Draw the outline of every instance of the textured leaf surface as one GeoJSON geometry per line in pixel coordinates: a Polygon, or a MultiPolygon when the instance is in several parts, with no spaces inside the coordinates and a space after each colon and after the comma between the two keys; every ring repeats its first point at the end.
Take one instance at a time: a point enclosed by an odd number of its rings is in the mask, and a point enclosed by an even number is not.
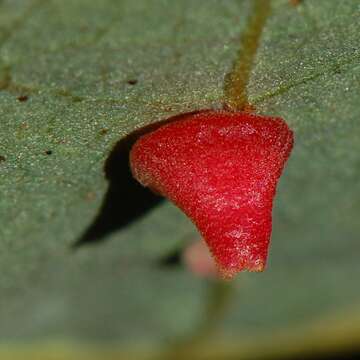
{"type": "Polygon", "coordinates": [[[43,355],[53,351],[51,344],[61,342],[64,358],[86,356],[89,342],[95,344],[95,351],[109,357],[137,350],[150,355],[175,346],[178,355],[182,344],[169,345],[185,339],[196,339],[183,348],[219,359],[220,354],[252,356],[344,345],[356,338],[359,313],[360,290],[357,284],[360,222],[359,154],[360,150],[360,108],[358,98],[360,84],[359,7],[357,1],[303,0],[297,7],[284,0],[272,0],[272,12],[265,25],[247,89],[250,102],[255,104],[258,112],[285,118],[296,135],[296,145],[280,185],[274,211],[273,239],[267,272],[260,274],[244,274],[233,284],[230,293],[224,287],[197,279],[182,269],[165,269],[157,266],[158,259],[172,252],[196,234],[195,229],[177,209],[165,203],[100,245],[72,252],[69,247],[84,231],[98,211],[107,187],[102,166],[114,144],[131,130],[181,112],[219,107],[223,100],[223,78],[241,52],[239,39],[246,28],[251,10],[250,1],[61,1],[2,0],[0,4],[0,271],[0,354],[13,354],[11,342],[32,343],[31,353],[43,355]],[[17,98],[27,95],[27,102],[17,98]]]}

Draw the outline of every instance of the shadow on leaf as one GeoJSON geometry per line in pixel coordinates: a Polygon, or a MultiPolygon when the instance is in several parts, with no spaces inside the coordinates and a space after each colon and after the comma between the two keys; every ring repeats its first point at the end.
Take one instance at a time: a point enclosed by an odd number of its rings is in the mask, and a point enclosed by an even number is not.
{"type": "Polygon", "coordinates": [[[162,201],[163,197],[155,194],[148,189],[144,187],[133,178],[129,165],[129,154],[132,147],[139,137],[154,130],[167,123],[180,120],[184,116],[189,114],[181,114],[159,122],[151,124],[133,132],[118,142],[111,152],[105,163],[104,169],[106,178],[109,183],[108,189],[99,212],[93,221],[78,240],[73,244],[73,248],[77,248],[83,245],[97,243],[105,240],[108,235],[114,232],[122,229],[139,218],[162,201]]]}

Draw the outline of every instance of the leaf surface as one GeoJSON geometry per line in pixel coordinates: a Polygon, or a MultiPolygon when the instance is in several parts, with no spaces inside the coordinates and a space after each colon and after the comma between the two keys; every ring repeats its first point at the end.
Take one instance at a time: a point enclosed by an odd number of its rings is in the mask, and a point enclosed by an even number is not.
{"type": "Polygon", "coordinates": [[[85,357],[90,343],[97,346],[94,351],[109,357],[137,350],[146,357],[165,351],[189,351],[201,356],[254,356],[304,351],[315,344],[318,351],[334,346],[344,346],[359,333],[355,319],[359,317],[360,290],[357,284],[359,242],[360,178],[360,108],[358,97],[360,84],[359,7],[356,1],[302,1],[297,7],[284,0],[272,0],[272,11],[265,24],[247,86],[248,99],[259,113],[283,117],[295,132],[296,144],[279,188],[275,203],[272,243],[267,271],[262,274],[244,274],[231,285],[233,290],[195,278],[182,268],[166,269],[158,266],[158,260],[197,236],[192,224],[172,205],[165,203],[122,230],[111,234],[106,242],[74,251],[69,250],[98,213],[108,185],[103,173],[104,162],[118,140],[135,129],[179,113],[222,106],[224,78],[242,51],[240,39],[245,30],[252,10],[251,1],[84,1],[2,0],[0,4],[0,232],[0,354],[17,354],[9,342],[31,343],[34,356],[51,353],[53,343],[60,343],[64,359],[85,357]]]}

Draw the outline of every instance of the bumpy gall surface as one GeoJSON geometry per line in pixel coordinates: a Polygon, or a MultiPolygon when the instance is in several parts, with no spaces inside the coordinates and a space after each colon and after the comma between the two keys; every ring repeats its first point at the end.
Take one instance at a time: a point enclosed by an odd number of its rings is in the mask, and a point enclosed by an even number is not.
{"type": "Polygon", "coordinates": [[[229,278],[241,270],[262,271],[266,264],[272,224],[272,205],[277,183],[293,146],[293,133],[282,119],[239,112],[215,111],[205,111],[183,116],[177,121],[171,122],[141,137],[134,145],[130,154],[130,163],[133,175],[139,182],[173,201],[194,223],[207,243],[223,277],[229,278]]]}

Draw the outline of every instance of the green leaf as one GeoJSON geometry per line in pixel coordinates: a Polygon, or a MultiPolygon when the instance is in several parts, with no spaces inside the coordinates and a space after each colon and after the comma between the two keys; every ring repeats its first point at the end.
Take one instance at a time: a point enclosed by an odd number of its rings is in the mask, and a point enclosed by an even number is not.
{"type": "Polygon", "coordinates": [[[295,6],[286,0],[274,0],[258,45],[246,90],[249,102],[261,113],[282,116],[295,131],[296,144],[278,190],[273,217],[273,234],[268,269],[263,274],[241,274],[231,286],[197,279],[183,268],[165,269],[158,265],[158,261],[197,236],[194,226],[172,204],[164,203],[97,246],[85,246],[73,252],[70,248],[97,215],[108,186],[103,171],[104,163],[114,145],[132,130],[179,113],[206,108],[219,108],[223,102],[224,77],[244,54],[240,37],[247,32],[253,10],[252,1],[140,1],[0,0],[0,358],[32,357],[45,359],[56,349],[61,359],[128,357],[159,359],[160,354],[191,358],[245,358],[329,349],[350,345],[359,335],[360,291],[357,284],[359,242],[360,178],[360,107],[358,99],[360,85],[359,4],[355,1],[304,0],[295,6]]]}

